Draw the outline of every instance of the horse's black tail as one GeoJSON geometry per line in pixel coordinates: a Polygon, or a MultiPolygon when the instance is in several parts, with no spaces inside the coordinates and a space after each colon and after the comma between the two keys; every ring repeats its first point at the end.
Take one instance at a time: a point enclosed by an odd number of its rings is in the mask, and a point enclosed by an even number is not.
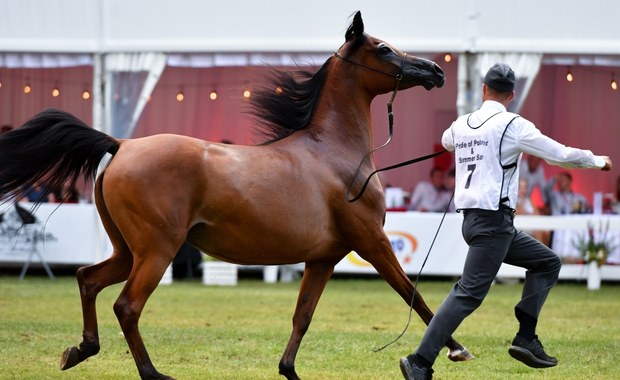
{"type": "Polygon", "coordinates": [[[46,185],[42,199],[56,189],[61,189],[64,183],[68,181],[73,185],[82,177],[95,177],[99,162],[107,152],[115,155],[120,145],[119,141],[101,132],[91,128],[74,116],[66,112],[54,109],[49,109],[40,113],[18,128],[0,135],[0,199],[6,200],[19,199],[28,193],[29,187],[44,179],[46,185]]]}

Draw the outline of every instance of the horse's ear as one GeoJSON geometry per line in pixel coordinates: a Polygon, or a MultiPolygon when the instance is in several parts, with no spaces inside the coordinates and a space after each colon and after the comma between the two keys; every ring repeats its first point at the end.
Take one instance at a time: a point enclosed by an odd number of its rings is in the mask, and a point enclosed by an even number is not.
{"type": "Polygon", "coordinates": [[[353,20],[351,24],[348,28],[345,37],[346,41],[362,36],[364,33],[364,25],[360,11],[357,11],[354,16],[353,20]]]}

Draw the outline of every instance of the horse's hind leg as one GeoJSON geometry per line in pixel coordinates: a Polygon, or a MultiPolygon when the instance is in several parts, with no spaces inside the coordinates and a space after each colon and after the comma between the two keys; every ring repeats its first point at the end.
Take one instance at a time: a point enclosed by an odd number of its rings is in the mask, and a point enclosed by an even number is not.
{"type": "MultiPolygon", "coordinates": [[[[133,258],[129,249],[119,230],[112,220],[109,214],[99,190],[101,186],[98,182],[95,193],[98,210],[103,224],[114,248],[111,257],[95,265],[80,268],[76,273],[81,299],[83,319],[83,340],[78,347],[74,346],[67,348],[61,357],[60,368],[66,370],[78,364],[87,358],[98,353],[100,348],[99,341],[96,310],[96,299],[99,292],[106,287],[112,284],[118,283],[127,279],[132,268],[133,258]]],[[[97,181],[100,182],[103,176],[97,181]]]]}
{"type": "Polygon", "coordinates": [[[171,379],[171,377],[161,374],[157,371],[151,361],[138,329],[138,322],[147,300],[157,286],[168,266],[172,261],[174,255],[153,254],[149,256],[142,256],[134,259],[134,268],[123,290],[114,305],[114,310],[134,359],[140,375],[142,379],[171,379]]]}
{"type": "MultiPolygon", "coordinates": [[[[378,246],[374,246],[368,251],[361,249],[356,251],[360,256],[373,265],[373,266],[383,278],[409,305],[413,299],[412,307],[421,318],[426,325],[428,325],[434,314],[426,304],[421,295],[414,287],[412,283],[400,266],[393,252],[387,236],[383,238],[378,246]]],[[[465,348],[451,337],[445,342],[449,350],[448,355],[449,359],[453,361],[464,361],[476,358],[465,348]]]]}
{"type": "Polygon", "coordinates": [[[98,332],[96,309],[96,299],[99,292],[107,286],[126,280],[131,270],[132,264],[132,256],[125,246],[123,250],[115,250],[112,256],[108,259],[95,265],[80,268],[76,273],[81,299],[83,319],[83,339],[79,346],[73,346],[66,349],[62,356],[60,366],[61,370],[66,370],[78,364],[87,358],[98,353],[100,348],[98,332]]]}
{"type": "Polygon", "coordinates": [[[295,370],[295,359],[302,339],[307,331],[312,319],[313,314],[327,282],[333,273],[334,268],[334,264],[316,263],[306,263],[293,320],[293,330],[287,346],[279,364],[279,373],[284,376],[289,380],[300,380],[295,370]]]}

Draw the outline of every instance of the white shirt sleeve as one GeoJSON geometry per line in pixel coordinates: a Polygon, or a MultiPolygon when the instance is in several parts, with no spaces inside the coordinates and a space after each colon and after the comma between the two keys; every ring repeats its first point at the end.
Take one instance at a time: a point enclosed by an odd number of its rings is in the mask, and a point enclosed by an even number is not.
{"type": "Polygon", "coordinates": [[[549,164],[567,168],[602,168],[605,164],[604,158],[600,156],[595,156],[591,151],[574,148],[566,146],[544,135],[530,122],[520,117],[518,136],[518,143],[521,149],[525,152],[542,158],[549,164]]]}
{"type": "Polygon", "coordinates": [[[455,149],[452,131],[452,129],[453,123],[449,128],[445,130],[442,136],[441,142],[444,148],[448,151],[453,152],[455,149]]]}

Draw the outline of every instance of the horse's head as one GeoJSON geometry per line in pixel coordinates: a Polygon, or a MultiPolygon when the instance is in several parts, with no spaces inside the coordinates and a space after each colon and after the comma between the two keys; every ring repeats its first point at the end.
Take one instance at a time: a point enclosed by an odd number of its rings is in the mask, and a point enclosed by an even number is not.
{"type": "Polygon", "coordinates": [[[348,28],[345,35],[346,41],[335,55],[363,70],[370,71],[364,75],[368,88],[379,93],[384,93],[395,89],[396,79],[400,78],[398,89],[401,90],[420,85],[429,90],[435,87],[442,87],[445,81],[444,72],[435,62],[406,54],[387,43],[364,32],[364,24],[359,10],[354,16],[352,23],[348,28]],[[389,81],[389,77],[395,78],[389,81]]]}

